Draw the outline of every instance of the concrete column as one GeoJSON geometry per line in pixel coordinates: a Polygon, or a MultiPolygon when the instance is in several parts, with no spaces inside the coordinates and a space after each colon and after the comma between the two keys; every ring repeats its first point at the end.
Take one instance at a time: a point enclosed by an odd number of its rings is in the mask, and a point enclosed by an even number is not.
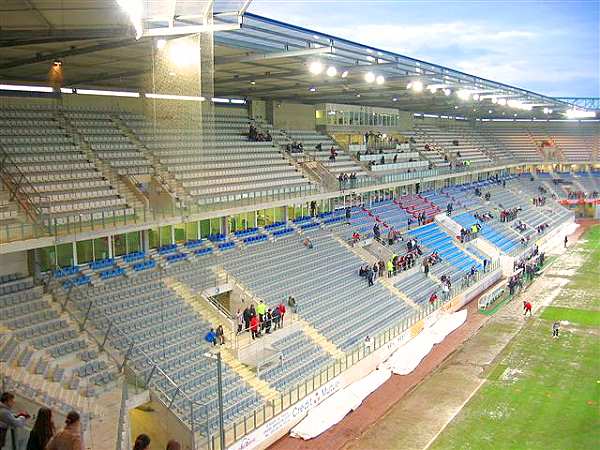
{"type": "Polygon", "coordinates": [[[33,274],[34,283],[36,283],[40,280],[41,276],[41,263],[40,250],[41,249],[37,248],[32,250],[32,264],[33,274]]]}
{"type": "Polygon", "coordinates": [[[228,235],[228,225],[227,216],[220,218],[221,224],[221,233],[226,235],[227,233],[228,235]]]}
{"type": "Polygon", "coordinates": [[[142,248],[145,253],[147,253],[149,250],[149,230],[142,230],[141,233],[141,238],[142,248]]]}

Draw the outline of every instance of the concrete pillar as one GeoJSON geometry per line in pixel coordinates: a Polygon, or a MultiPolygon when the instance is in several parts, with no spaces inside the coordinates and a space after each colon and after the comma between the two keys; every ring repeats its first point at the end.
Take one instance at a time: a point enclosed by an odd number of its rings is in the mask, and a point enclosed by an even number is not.
{"type": "Polygon", "coordinates": [[[141,236],[142,248],[145,253],[149,252],[149,230],[146,229],[141,231],[141,236]]]}
{"type": "Polygon", "coordinates": [[[41,278],[41,263],[40,250],[41,249],[37,248],[32,250],[32,267],[33,271],[32,276],[33,274],[34,283],[37,284],[41,278]]]}
{"type": "Polygon", "coordinates": [[[225,216],[220,218],[221,224],[221,233],[226,235],[229,232],[228,227],[228,223],[227,216],[225,216]]]}

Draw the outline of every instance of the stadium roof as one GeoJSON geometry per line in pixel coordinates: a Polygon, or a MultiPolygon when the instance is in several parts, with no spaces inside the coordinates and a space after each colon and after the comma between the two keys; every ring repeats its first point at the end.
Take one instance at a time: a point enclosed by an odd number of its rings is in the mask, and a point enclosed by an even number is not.
{"type": "MultiPolygon", "coordinates": [[[[230,30],[215,32],[215,95],[222,97],[250,97],[312,103],[335,103],[390,107],[413,112],[478,116],[496,116],[518,112],[520,117],[540,115],[544,108],[552,109],[555,115],[571,108],[571,104],[529,91],[394,53],[248,13],[240,19],[234,14],[220,11],[237,2],[215,2],[214,24],[232,25],[230,30]],[[500,105],[505,101],[518,101],[531,106],[532,111],[516,110],[500,105]],[[310,65],[317,61],[323,66],[321,74],[315,75],[309,71],[310,65]],[[328,76],[325,72],[330,65],[336,68],[335,76],[328,76]],[[370,72],[376,77],[375,81],[367,82],[364,76],[370,72]],[[424,87],[423,93],[406,87],[412,82],[412,87],[424,87]],[[470,101],[462,100],[455,95],[460,90],[470,101]],[[383,77],[383,83],[377,84],[377,76],[383,77]]],[[[68,0],[60,3],[50,0],[5,0],[0,7],[0,78],[1,82],[44,83],[47,79],[49,66],[56,58],[64,61],[65,87],[100,87],[143,90],[143,74],[150,70],[150,64],[155,38],[143,37],[138,40],[126,14],[111,0],[68,0]]],[[[200,24],[189,18],[188,24],[200,24]]]]}

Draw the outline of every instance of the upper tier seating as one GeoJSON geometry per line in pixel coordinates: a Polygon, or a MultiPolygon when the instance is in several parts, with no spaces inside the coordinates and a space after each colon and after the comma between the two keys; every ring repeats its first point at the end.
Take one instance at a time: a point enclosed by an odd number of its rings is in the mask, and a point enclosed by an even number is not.
{"type": "Polygon", "coordinates": [[[212,137],[204,135],[200,129],[184,128],[176,124],[161,124],[156,126],[140,114],[122,113],[121,116],[146,147],[157,156],[160,161],[198,204],[220,203],[255,197],[260,198],[283,194],[309,194],[317,192],[317,187],[312,184],[297,171],[270,142],[258,142],[250,141],[243,135],[248,133],[249,123],[248,117],[238,116],[216,116],[210,126],[214,131],[212,137]]]}
{"type": "Polygon", "coordinates": [[[151,163],[130,139],[121,131],[108,113],[97,111],[89,111],[66,111],[65,115],[98,157],[108,162],[115,172],[122,175],[150,174],[152,170],[151,163]]]}
{"type": "Polygon", "coordinates": [[[428,137],[430,146],[436,144],[448,158],[451,161],[461,164],[468,162],[472,165],[483,165],[491,163],[491,159],[480,149],[484,146],[477,142],[464,132],[464,128],[458,129],[449,121],[429,122],[417,121],[415,123],[415,128],[428,137]],[[455,146],[454,142],[459,144],[455,146]]]}
{"type": "MultiPolygon", "coordinates": [[[[0,109],[0,130],[2,150],[6,152],[30,184],[22,187],[29,193],[31,200],[39,206],[42,212],[56,219],[57,223],[87,221],[104,217],[121,216],[134,213],[128,207],[125,201],[103,176],[67,132],[56,113],[50,110],[0,109]]],[[[17,169],[9,165],[7,169],[15,174],[17,169]]]]}
{"type": "Polygon", "coordinates": [[[328,136],[313,130],[286,130],[287,135],[291,140],[303,144],[304,152],[315,157],[319,161],[336,177],[342,173],[348,174],[355,173],[358,178],[367,176],[367,172],[358,164],[328,136]],[[330,160],[330,150],[332,146],[336,149],[337,155],[334,161],[330,160]],[[320,151],[315,148],[319,143],[322,146],[320,151]]]}
{"type": "Polygon", "coordinates": [[[497,141],[502,145],[520,161],[537,162],[542,162],[542,155],[536,146],[534,141],[525,128],[519,126],[514,123],[506,122],[487,122],[479,128],[489,134],[491,138],[497,141]]]}

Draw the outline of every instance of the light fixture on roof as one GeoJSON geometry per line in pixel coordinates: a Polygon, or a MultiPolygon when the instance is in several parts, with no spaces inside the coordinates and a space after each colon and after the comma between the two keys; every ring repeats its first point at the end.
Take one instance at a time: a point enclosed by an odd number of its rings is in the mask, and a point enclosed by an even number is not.
{"type": "Polygon", "coordinates": [[[492,114],[492,110],[491,109],[487,111],[489,112],[487,113],[492,114]]]}
{"type": "Polygon", "coordinates": [[[385,80],[384,76],[380,75],[378,75],[375,80],[377,85],[381,85],[384,84],[385,80]]]}
{"type": "Polygon", "coordinates": [[[156,42],[156,48],[160,50],[164,48],[166,46],[167,42],[165,39],[158,39],[156,42]]]}
{"type": "Polygon", "coordinates": [[[341,78],[346,78],[348,75],[349,74],[348,70],[344,70],[341,74],[341,78]]]}
{"type": "Polygon", "coordinates": [[[503,98],[498,98],[500,99],[497,99],[498,104],[502,106],[506,106],[507,104],[507,99],[503,98]]]}
{"type": "Polygon", "coordinates": [[[498,99],[495,97],[491,97],[491,101],[493,104],[497,104],[498,103],[498,99]]]}
{"type": "Polygon", "coordinates": [[[326,71],[326,75],[330,77],[332,77],[336,76],[337,72],[337,69],[333,66],[329,66],[326,71]]]}
{"type": "Polygon", "coordinates": [[[317,90],[318,89],[314,86],[310,86],[308,90],[311,92],[316,92],[317,90]]]}
{"type": "Polygon", "coordinates": [[[319,75],[323,70],[323,66],[321,62],[319,61],[314,61],[309,64],[309,70],[311,74],[315,75],[319,75]]]}
{"type": "Polygon", "coordinates": [[[438,88],[436,85],[431,85],[427,86],[427,89],[433,94],[435,94],[437,92],[438,88]]]}
{"type": "Polygon", "coordinates": [[[513,116],[516,117],[519,115],[516,113],[514,113],[513,116]]]}
{"type": "Polygon", "coordinates": [[[366,57],[367,60],[371,62],[375,62],[376,60],[376,58],[372,56],[370,56],[370,55],[366,57]]]}
{"type": "Polygon", "coordinates": [[[570,119],[577,119],[594,118],[596,117],[596,113],[592,111],[586,111],[573,108],[574,109],[570,109],[565,112],[565,116],[570,119]]]}
{"type": "Polygon", "coordinates": [[[256,83],[256,81],[255,80],[251,80],[250,83],[251,85],[255,85],[256,83]]]}
{"type": "Polygon", "coordinates": [[[364,77],[365,81],[368,83],[372,83],[375,81],[376,77],[374,73],[372,72],[367,72],[364,77]]]}
{"type": "Polygon", "coordinates": [[[474,99],[472,100],[479,101],[481,99],[480,95],[476,93],[474,94],[473,94],[472,98],[474,99]]]}
{"type": "Polygon", "coordinates": [[[419,80],[415,80],[407,84],[407,89],[413,90],[415,92],[419,93],[423,91],[424,87],[423,83],[419,80]]]}
{"type": "Polygon", "coordinates": [[[446,88],[442,90],[444,91],[443,92],[445,96],[450,96],[452,91],[450,90],[452,89],[446,88]]]}
{"type": "Polygon", "coordinates": [[[456,106],[455,104],[454,109],[458,109],[459,108],[457,104],[456,106]]]}
{"type": "Polygon", "coordinates": [[[456,94],[458,98],[464,101],[471,99],[471,95],[469,91],[467,90],[461,89],[457,91],[456,94]]]}
{"type": "Polygon", "coordinates": [[[172,61],[176,66],[183,67],[189,67],[199,63],[200,50],[194,46],[186,42],[180,41],[174,41],[169,47],[169,55],[172,61]]]}
{"type": "Polygon", "coordinates": [[[356,95],[356,98],[360,98],[361,96],[360,92],[359,94],[358,92],[356,95]]]}
{"type": "Polygon", "coordinates": [[[397,97],[393,97],[392,100],[393,102],[397,102],[398,100],[398,98],[397,97]]]}
{"type": "Polygon", "coordinates": [[[314,40],[315,39],[319,39],[319,36],[317,35],[313,35],[314,40]]]}
{"type": "Polygon", "coordinates": [[[54,68],[58,68],[62,67],[63,63],[62,60],[57,59],[55,60],[54,60],[52,64],[54,68]]]}
{"type": "Polygon", "coordinates": [[[546,114],[552,114],[553,112],[553,110],[549,108],[545,107],[543,109],[543,113],[546,114]]]}

